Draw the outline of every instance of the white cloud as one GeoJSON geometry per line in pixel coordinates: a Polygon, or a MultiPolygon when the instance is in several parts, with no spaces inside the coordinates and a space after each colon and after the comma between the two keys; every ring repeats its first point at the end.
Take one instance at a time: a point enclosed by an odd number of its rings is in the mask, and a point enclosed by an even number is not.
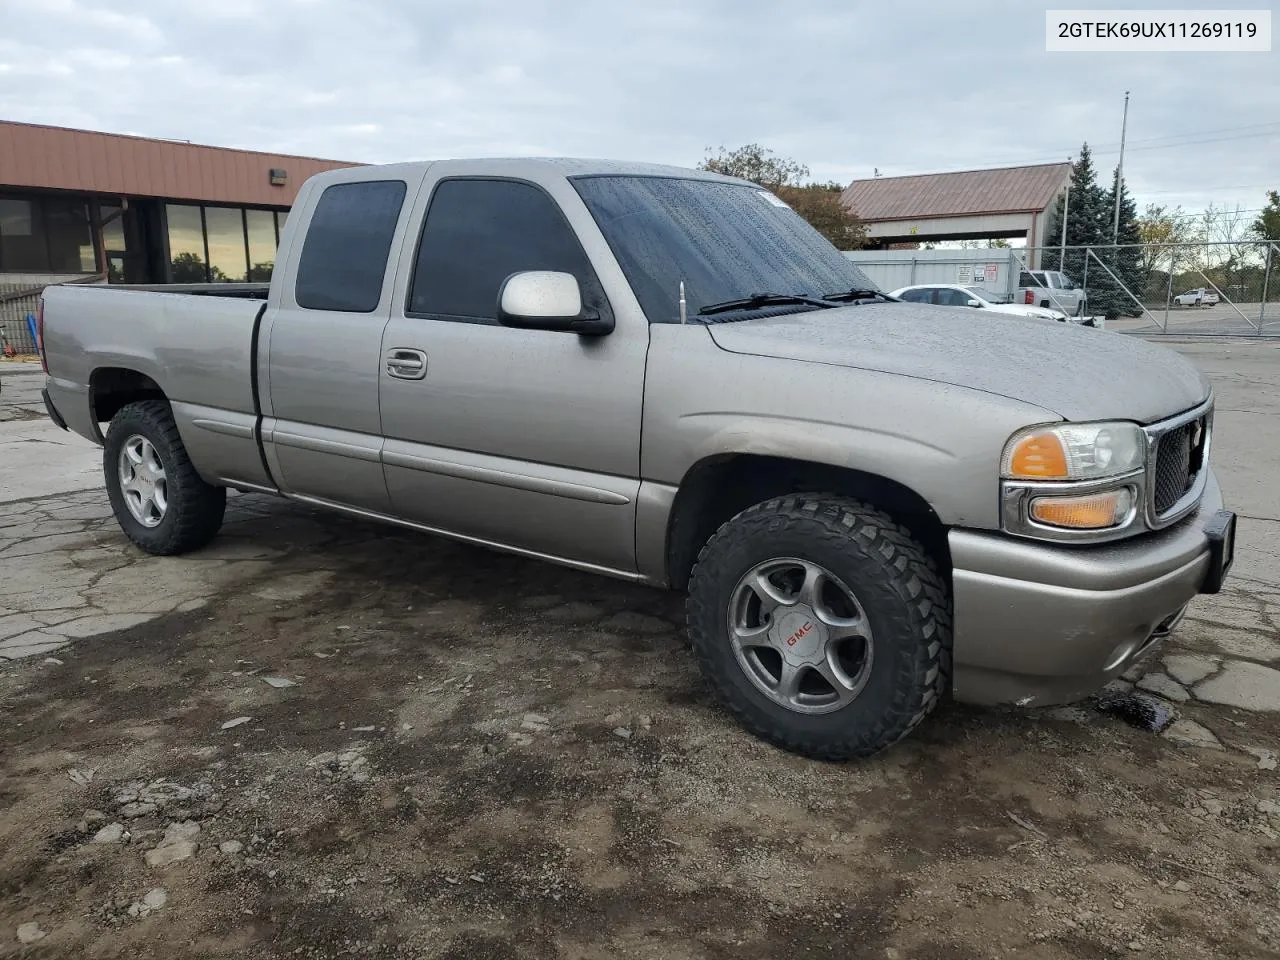
{"type": "Polygon", "coordinates": [[[707,146],[757,141],[806,163],[819,179],[929,171],[1064,158],[1090,140],[1104,178],[1115,164],[1123,90],[1133,90],[1126,174],[1137,195],[1198,208],[1211,200],[1258,207],[1280,145],[1280,121],[1264,136],[1146,150],[1138,141],[1274,121],[1280,86],[1273,54],[1045,54],[1043,5],[1013,0],[967,0],[962,4],[814,0],[800,9],[754,0],[647,0],[645,4],[579,0],[475,0],[465,5],[434,0],[238,0],[216,3],[133,0],[126,13],[94,0],[7,0],[0,62],[9,66],[0,89],[0,117],[374,162],[429,157],[519,154],[589,155],[696,164],[707,146]],[[1207,188],[1239,184],[1236,194],[1207,188]]]}

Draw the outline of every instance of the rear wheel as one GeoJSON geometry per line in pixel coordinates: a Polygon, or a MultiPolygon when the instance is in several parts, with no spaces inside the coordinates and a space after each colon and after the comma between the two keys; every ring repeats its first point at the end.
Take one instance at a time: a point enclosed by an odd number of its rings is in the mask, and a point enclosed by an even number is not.
{"type": "Polygon", "coordinates": [[[750,732],[789,751],[824,759],[868,757],[901,739],[930,712],[949,684],[950,618],[946,586],[920,544],[883,513],[852,499],[820,495],[795,495],[759,503],[725,524],[703,549],[690,579],[687,622],[693,648],[704,674],[726,706],[750,732]]]}
{"type": "Polygon", "coordinates": [[[104,447],[104,474],[109,497],[116,519],[127,537],[146,552],[159,555],[183,553],[206,545],[220,530],[225,510],[226,489],[206,483],[196,472],[187,455],[168,404],[160,399],[127,404],[112,419],[104,447]]]}

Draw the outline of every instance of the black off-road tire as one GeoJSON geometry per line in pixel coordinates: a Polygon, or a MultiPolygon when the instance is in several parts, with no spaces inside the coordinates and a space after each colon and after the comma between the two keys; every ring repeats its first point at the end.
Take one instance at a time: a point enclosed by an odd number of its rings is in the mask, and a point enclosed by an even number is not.
{"type": "Polygon", "coordinates": [[[105,442],[103,458],[106,486],[115,517],[127,537],[144,551],[156,555],[175,555],[195,550],[208,544],[220,530],[225,512],[226,488],[206,483],[195,470],[187,454],[168,403],[163,400],[148,400],[129,404],[120,409],[111,421],[105,442]],[[142,435],[154,446],[164,468],[169,503],[161,521],[155,528],[145,526],[133,516],[125,502],[120,482],[118,464],[122,446],[133,435],[142,435]]]}
{"type": "Polygon", "coordinates": [[[851,498],[819,494],[795,494],[767,501],[747,509],[723,525],[703,548],[691,576],[687,604],[687,624],[693,650],[705,677],[728,709],[749,732],[790,752],[825,760],[865,759],[901,740],[927,716],[950,687],[951,617],[948,588],[932,559],[912,536],[883,512],[851,498]],[[760,562],[783,557],[803,559],[823,566],[855,591],[873,631],[875,647],[870,676],[859,696],[844,707],[826,714],[800,714],[772,701],[752,683],[736,659],[729,637],[728,612],[731,595],[742,576],[760,562]]]}

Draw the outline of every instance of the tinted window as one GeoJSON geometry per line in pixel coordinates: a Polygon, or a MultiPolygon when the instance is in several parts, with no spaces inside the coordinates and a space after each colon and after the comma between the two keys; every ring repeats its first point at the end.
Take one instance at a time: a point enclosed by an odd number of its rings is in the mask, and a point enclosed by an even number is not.
{"type": "Polygon", "coordinates": [[[927,289],[906,290],[901,294],[900,299],[910,302],[923,303],[928,303],[930,300],[930,291],[927,289]]]}
{"type": "Polygon", "coordinates": [[[937,295],[934,302],[941,305],[958,306],[967,306],[968,302],[972,298],[967,292],[948,288],[942,288],[937,290],[937,295]]]}
{"type": "Polygon", "coordinates": [[[704,306],[761,292],[815,296],[855,289],[879,289],[862,271],[776,196],[755,187],[709,180],[613,175],[577,178],[572,181],[607,240],[650,322],[678,322],[679,283],[684,281],[690,319],[704,306]]]}
{"type": "Polygon", "coordinates": [[[57,197],[0,197],[0,270],[7,272],[47,272],[67,274],[94,272],[97,267],[87,205],[83,199],[57,197]]]}
{"type": "Polygon", "coordinates": [[[578,278],[585,304],[599,308],[601,296],[585,253],[555,202],[542,190],[530,184],[512,181],[459,179],[442,181],[433,193],[423,230],[407,310],[411,313],[496,322],[498,294],[504,280],[514,273],[531,270],[566,271],[578,278]]]}
{"type": "Polygon", "coordinates": [[[205,207],[205,225],[211,282],[244,282],[246,278],[246,252],[243,216],[240,208],[218,207],[205,207]]]}
{"type": "Polygon", "coordinates": [[[57,273],[94,272],[96,264],[88,206],[83,200],[50,197],[43,200],[45,227],[48,245],[51,271],[57,273]]]}
{"type": "Polygon", "coordinates": [[[1019,287],[1031,287],[1038,286],[1034,277],[1028,272],[1020,272],[1018,283],[1019,287]]]}
{"type": "Polygon", "coordinates": [[[308,227],[299,263],[295,291],[298,306],[309,309],[352,312],[372,312],[379,302],[391,244],[406,190],[403,181],[369,181],[338,184],[328,187],[320,197],[308,227]]]}
{"type": "Polygon", "coordinates": [[[276,247],[276,237],[273,211],[249,209],[245,212],[249,253],[249,282],[269,282],[273,270],[276,247]]]}
{"type": "Polygon", "coordinates": [[[175,283],[204,283],[207,279],[202,212],[199,206],[167,204],[166,215],[170,261],[170,280],[175,283]]]}

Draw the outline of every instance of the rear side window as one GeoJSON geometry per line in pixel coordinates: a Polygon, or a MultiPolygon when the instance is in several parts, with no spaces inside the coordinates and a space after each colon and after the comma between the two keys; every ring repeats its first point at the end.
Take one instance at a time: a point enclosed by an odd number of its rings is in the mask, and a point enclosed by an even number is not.
{"type": "Polygon", "coordinates": [[[443,180],[435,189],[424,223],[406,313],[496,323],[498,294],[504,280],[516,272],[545,270],[571,273],[578,279],[585,305],[606,310],[603,294],[579,241],[554,200],[540,188],[526,182],[478,179],[443,180]]]}
{"type": "Polygon", "coordinates": [[[307,309],[347,312],[372,312],[379,302],[393,236],[406,192],[404,181],[365,181],[331,185],[321,195],[309,224],[300,258],[294,294],[299,306],[307,309]]]}

